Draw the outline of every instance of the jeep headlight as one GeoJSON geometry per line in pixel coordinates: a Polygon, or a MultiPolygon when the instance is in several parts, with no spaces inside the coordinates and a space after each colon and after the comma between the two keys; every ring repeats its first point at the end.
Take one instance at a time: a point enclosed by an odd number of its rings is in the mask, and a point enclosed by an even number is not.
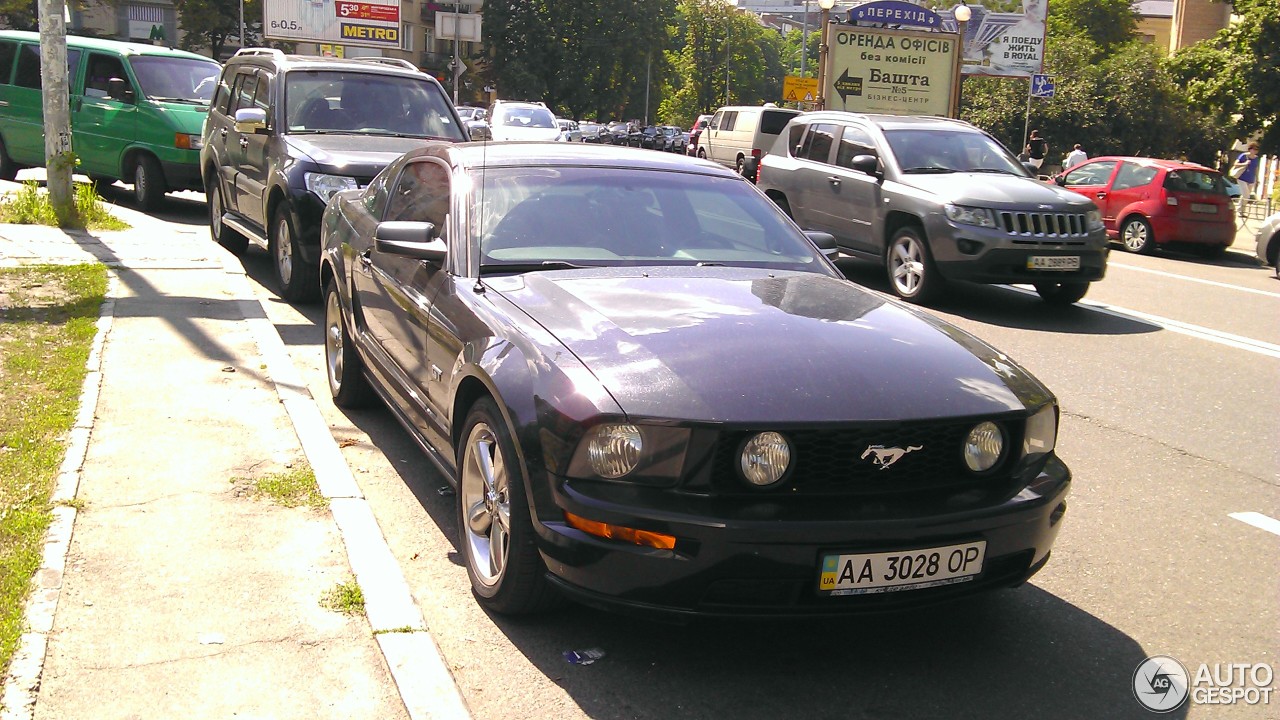
{"type": "Polygon", "coordinates": [[[1100,210],[1095,209],[1086,212],[1085,216],[1086,220],[1087,229],[1091,231],[1104,229],[1104,227],[1100,210]]]}
{"type": "Polygon", "coordinates": [[[304,174],[305,185],[307,189],[317,195],[322,201],[327,203],[331,196],[340,191],[358,188],[357,181],[353,177],[310,172],[304,174]]]}
{"type": "Polygon", "coordinates": [[[946,215],[952,222],[981,227],[992,228],[996,227],[994,214],[990,209],[947,204],[945,208],[946,215]]]}

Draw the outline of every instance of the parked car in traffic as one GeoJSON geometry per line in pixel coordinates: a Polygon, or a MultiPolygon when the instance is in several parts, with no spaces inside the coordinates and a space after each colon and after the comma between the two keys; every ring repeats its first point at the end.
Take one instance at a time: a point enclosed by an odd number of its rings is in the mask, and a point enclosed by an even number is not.
{"type": "MultiPolygon", "coordinates": [[[[202,189],[200,169],[201,128],[222,66],[210,58],[166,47],[66,35],[67,82],[70,104],[71,145],[76,153],[77,171],[102,184],[120,180],[132,184],[135,202],[146,211],[157,207],[167,192],[202,189]]],[[[39,33],[0,30],[0,179],[13,180],[21,167],[44,167],[46,157],[39,33]]]]}
{"type": "Polygon", "coordinates": [[[633,127],[630,123],[621,121],[610,122],[607,128],[610,143],[614,145],[628,145],[633,131],[633,127]]]}
{"type": "Polygon", "coordinates": [[[205,123],[200,159],[212,238],[234,253],[244,253],[251,240],[269,250],[281,297],[292,302],[310,301],[318,295],[320,220],[326,202],[336,191],[365,186],[390,161],[428,139],[467,140],[467,132],[440,83],[405,61],[383,58],[341,58],[289,55],[275,49],[251,48],[238,51],[225,65],[205,123]]]}
{"type": "Polygon", "coordinates": [[[1091,199],[1100,208],[1108,236],[1118,240],[1125,250],[1136,253],[1151,253],[1161,246],[1185,248],[1208,258],[1220,257],[1234,241],[1236,231],[1235,214],[1223,175],[1216,170],[1190,162],[1139,157],[1104,156],[1091,159],[1053,178],[1057,184],[1091,199]]]}
{"type": "Polygon", "coordinates": [[[1098,207],[1080,195],[1038,180],[995,138],[965,122],[943,118],[872,115],[827,111],[795,116],[780,135],[772,151],[759,161],[758,186],[804,228],[832,233],[841,251],[884,264],[892,292],[909,301],[926,302],[940,294],[947,280],[1032,284],[1046,302],[1068,304],[1083,298],[1091,282],[1104,278],[1108,249],[1098,207]]]}
{"type": "Polygon", "coordinates": [[[504,615],[537,612],[569,596],[591,605],[668,616],[836,615],[934,603],[1022,583],[1044,566],[1063,521],[1071,474],[1054,452],[1059,412],[1053,393],[1009,358],[963,331],[851,284],[823,255],[831,236],[803,233],[738,174],[702,160],[590,145],[428,143],[391,164],[367,188],[338,193],[324,217],[325,366],[334,403],[351,408],[381,398],[453,488],[460,560],[481,605],[504,615]]]}
{"type": "Polygon", "coordinates": [[[514,140],[535,141],[563,140],[563,132],[554,114],[542,102],[530,102],[499,100],[494,103],[489,113],[489,139],[496,141],[514,140]]]}
{"type": "Polygon", "coordinates": [[[599,123],[587,121],[579,122],[579,127],[582,134],[582,141],[589,143],[611,143],[606,126],[599,123]]]}
{"type": "Polygon", "coordinates": [[[562,140],[572,142],[581,142],[583,137],[578,123],[572,119],[558,118],[556,122],[560,129],[562,140]]]}
{"type": "Polygon", "coordinates": [[[801,113],[797,110],[767,105],[763,106],[740,106],[720,108],[705,127],[700,137],[697,157],[704,157],[741,172],[748,158],[759,158],[772,150],[779,135],[789,120],[801,113]]]}

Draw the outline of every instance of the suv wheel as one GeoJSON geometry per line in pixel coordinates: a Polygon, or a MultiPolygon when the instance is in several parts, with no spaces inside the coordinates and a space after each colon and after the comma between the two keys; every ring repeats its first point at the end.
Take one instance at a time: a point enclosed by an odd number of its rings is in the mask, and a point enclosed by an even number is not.
{"type": "Polygon", "coordinates": [[[1045,303],[1052,305],[1070,305],[1084,297],[1088,290],[1090,282],[1057,282],[1055,283],[1036,283],[1034,287],[1045,303]]]}
{"type": "Polygon", "coordinates": [[[1155,242],[1150,224],[1139,215],[1126,219],[1120,230],[1120,238],[1126,250],[1133,253],[1148,254],[1154,250],[1155,242]]]}
{"type": "Polygon", "coordinates": [[[222,217],[225,212],[225,208],[221,197],[220,185],[216,177],[211,179],[206,189],[207,204],[211,234],[214,240],[227,250],[236,255],[241,255],[247,250],[248,240],[245,236],[226,226],[222,222],[222,217]]]}
{"type": "Polygon", "coordinates": [[[166,186],[162,168],[154,157],[145,154],[139,156],[135,164],[133,179],[135,201],[141,209],[148,211],[155,210],[159,205],[166,191],[166,186]]]}
{"type": "Polygon", "coordinates": [[[319,279],[318,266],[308,263],[299,250],[298,238],[293,228],[287,207],[283,203],[278,206],[273,214],[269,244],[269,252],[276,272],[281,297],[288,302],[301,303],[314,301],[319,295],[319,279]]]}
{"type": "Polygon", "coordinates": [[[941,288],[942,280],[934,266],[929,249],[920,229],[910,226],[899,229],[894,235],[886,252],[886,267],[892,291],[900,297],[911,302],[923,303],[935,296],[941,288]]]}

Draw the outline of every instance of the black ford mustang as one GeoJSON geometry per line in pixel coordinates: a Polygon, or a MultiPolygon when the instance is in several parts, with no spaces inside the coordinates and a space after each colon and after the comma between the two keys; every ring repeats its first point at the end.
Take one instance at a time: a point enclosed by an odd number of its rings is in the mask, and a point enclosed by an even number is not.
{"type": "Polygon", "coordinates": [[[350,408],[380,395],[457,490],[460,543],[477,598],[495,612],[522,613],[547,608],[565,594],[591,605],[671,615],[793,615],[844,613],[925,603],[1023,582],[1046,563],[1064,512],[1071,474],[1054,453],[1058,411],[1053,394],[1006,356],[956,328],[845,281],[819,248],[830,236],[807,237],[744,178],[703,160],[615,147],[556,143],[429,144],[389,165],[366,189],[340,192],[328,206],[323,220],[326,352],[330,387],[337,405],[350,408]]]}

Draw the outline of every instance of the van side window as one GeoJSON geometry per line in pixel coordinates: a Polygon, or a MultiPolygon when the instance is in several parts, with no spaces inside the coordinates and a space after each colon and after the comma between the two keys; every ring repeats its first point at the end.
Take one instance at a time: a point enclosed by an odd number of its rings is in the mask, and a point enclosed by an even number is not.
{"type": "Polygon", "coordinates": [[[40,53],[38,45],[25,43],[20,46],[14,82],[16,86],[37,89],[41,88],[40,65],[40,53]]]}
{"type": "Polygon", "coordinates": [[[118,57],[96,53],[90,53],[86,72],[84,96],[102,98],[108,97],[109,81],[113,79],[119,79],[125,81],[128,87],[129,79],[122,62],[118,57]]]}
{"type": "Polygon", "coordinates": [[[723,116],[718,130],[725,131],[731,131],[735,128],[738,112],[736,111],[726,111],[723,116]]]}
{"type": "Polygon", "coordinates": [[[76,92],[80,62],[81,51],[79,49],[67,48],[68,73],[67,78],[69,92],[74,93],[76,92]]]}
{"type": "Polygon", "coordinates": [[[806,136],[800,151],[796,156],[822,163],[829,163],[835,135],[837,130],[837,126],[829,123],[814,123],[809,126],[809,131],[806,136]]]}
{"type": "Polygon", "coordinates": [[[17,54],[17,47],[16,43],[10,42],[0,42],[0,84],[11,84],[14,61],[17,54]]]}

